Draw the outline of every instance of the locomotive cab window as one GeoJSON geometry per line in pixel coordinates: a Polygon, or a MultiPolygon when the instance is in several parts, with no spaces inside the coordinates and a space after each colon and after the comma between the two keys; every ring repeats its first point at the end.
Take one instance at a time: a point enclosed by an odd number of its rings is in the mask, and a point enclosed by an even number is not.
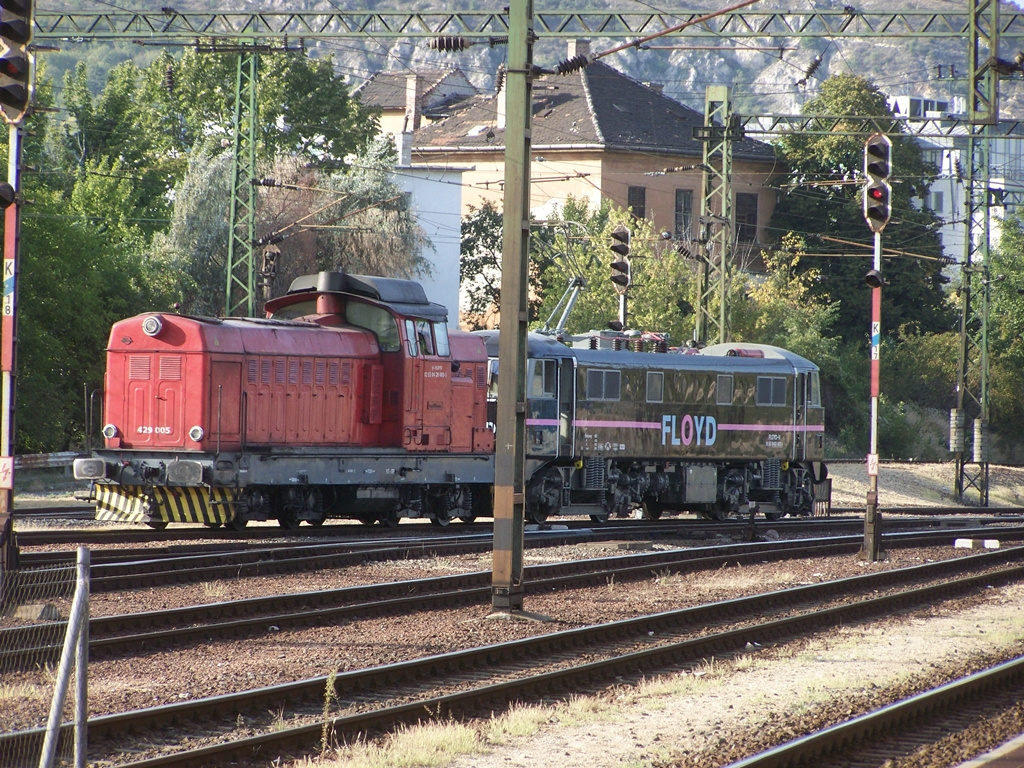
{"type": "Polygon", "coordinates": [[[553,359],[538,359],[531,362],[533,369],[533,374],[530,380],[529,397],[534,398],[556,398],[557,390],[556,367],[557,361],[553,359]]]}
{"type": "Polygon", "coordinates": [[[450,355],[450,350],[449,339],[447,329],[447,324],[443,322],[435,322],[433,325],[434,338],[436,347],[436,355],[446,357],[450,355]]]}
{"type": "Polygon", "coordinates": [[[288,320],[306,316],[316,314],[316,300],[310,300],[293,303],[280,308],[272,314],[271,318],[279,320],[288,320]]]}
{"type": "Polygon", "coordinates": [[[376,334],[381,351],[386,352],[400,351],[400,342],[398,326],[395,318],[382,308],[350,300],[346,305],[345,313],[346,321],[351,324],[368,330],[376,334]]]}
{"type": "Polygon", "coordinates": [[[647,372],[647,391],[646,400],[650,403],[660,403],[664,401],[664,372],[647,372]]]}
{"type": "Polygon", "coordinates": [[[721,405],[730,405],[733,403],[734,391],[734,381],[732,375],[718,375],[716,386],[716,404],[721,405]]]}
{"type": "Polygon", "coordinates": [[[818,408],[822,407],[821,402],[821,396],[819,374],[817,371],[811,371],[809,379],[809,401],[808,406],[818,408]]]}
{"type": "Polygon", "coordinates": [[[759,406],[765,405],[768,406],[782,406],[786,405],[786,379],[782,377],[757,377],[757,384],[756,401],[759,406]]]}
{"type": "Polygon", "coordinates": [[[417,319],[415,322],[415,337],[420,355],[436,355],[431,327],[431,323],[427,320],[417,319]]]}
{"type": "Polygon", "coordinates": [[[588,370],[587,374],[586,387],[586,400],[605,400],[618,401],[620,397],[620,371],[610,370],[588,370]]]}

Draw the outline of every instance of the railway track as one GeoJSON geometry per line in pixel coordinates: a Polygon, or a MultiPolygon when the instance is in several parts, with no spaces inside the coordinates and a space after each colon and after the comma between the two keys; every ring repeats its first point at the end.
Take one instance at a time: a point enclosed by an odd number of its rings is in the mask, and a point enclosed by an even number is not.
{"type": "MultiPolygon", "coordinates": [[[[381,529],[339,522],[318,527],[303,526],[289,531],[271,526],[252,527],[239,531],[216,528],[176,526],[160,531],[141,526],[113,528],[56,528],[18,532],[18,545],[28,548],[73,544],[87,545],[160,544],[189,541],[242,543],[286,538],[290,541],[309,539],[320,540],[336,537],[381,537],[381,529]]],[[[904,518],[963,518],[999,522],[1024,517],[1024,508],[937,507],[883,507],[880,511],[887,525],[902,525],[904,518]]],[[[556,519],[551,523],[572,529],[589,528],[612,531],[636,527],[651,529],[655,533],[668,526],[699,531],[717,526],[747,526],[749,521],[737,519],[721,523],[687,517],[678,517],[643,523],[630,519],[612,520],[602,525],[574,518],[556,519]]],[[[863,519],[863,507],[834,507],[829,516],[768,521],[759,517],[754,523],[759,527],[793,527],[833,525],[854,525],[863,519]]],[[[89,512],[69,506],[65,509],[16,510],[15,519],[48,520],[58,518],[73,520],[88,519],[89,512]]],[[[448,526],[448,535],[490,532],[490,520],[481,522],[448,526]]],[[[417,535],[414,528],[426,528],[436,533],[436,527],[406,523],[391,531],[397,538],[417,535]]]]}
{"type": "MultiPolygon", "coordinates": [[[[148,652],[170,646],[185,647],[212,639],[236,639],[264,632],[267,626],[290,629],[427,610],[439,610],[457,606],[486,605],[491,598],[491,571],[479,571],[471,573],[302,593],[294,593],[154,611],[91,618],[89,629],[91,660],[148,652]]],[[[732,565],[801,558],[813,558],[856,553],[863,542],[857,537],[838,539],[793,540],[632,554],[595,560],[574,560],[548,565],[535,565],[525,568],[527,594],[644,579],[654,571],[679,573],[713,570],[732,565]]],[[[0,649],[17,649],[0,651],[0,668],[32,667],[56,661],[61,647],[54,645],[31,646],[34,627],[14,627],[0,631],[0,649]]],[[[936,543],[934,534],[905,535],[891,546],[926,546],[936,543]]],[[[1018,540],[1024,536],[1024,528],[1005,535],[1018,540]]],[[[948,543],[948,534],[942,534],[941,543],[948,543]]]]}
{"type": "MultiPolygon", "coordinates": [[[[666,671],[759,646],[778,644],[832,627],[890,615],[1024,579],[1024,547],[1014,547],[962,558],[849,578],[502,643],[223,696],[92,718],[89,722],[89,759],[124,764],[124,752],[143,740],[159,755],[129,764],[136,766],[217,766],[232,762],[244,765],[269,764],[276,756],[317,750],[325,728],[339,741],[426,718],[466,717],[506,708],[509,702],[564,697],[666,671]],[[325,691],[337,705],[324,713],[325,691]],[[289,713],[287,720],[267,715],[268,711],[289,713]],[[244,718],[245,732],[233,727],[238,718],[244,718]],[[181,745],[201,743],[201,747],[181,751],[181,745]]],[[[0,746],[23,754],[38,747],[43,733],[37,729],[0,736],[0,746]]]]}
{"type": "Polygon", "coordinates": [[[873,768],[934,749],[944,741],[957,738],[980,725],[990,731],[993,726],[985,724],[1012,710],[1020,702],[1020,691],[1024,684],[1024,656],[1022,656],[828,728],[731,764],[727,768],[797,768],[810,765],[822,768],[873,768]]]}
{"type": "MultiPolygon", "coordinates": [[[[100,593],[253,576],[295,573],[307,570],[348,567],[356,564],[430,556],[448,556],[489,552],[493,547],[492,535],[487,533],[421,538],[404,537],[298,545],[294,542],[281,542],[254,547],[216,544],[193,549],[119,549],[92,553],[91,592],[100,593]]],[[[670,524],[619,526],[613,530],[597,529],[540,530],[528,532],[525,543],[530,548],[622,539],[674,537],[715,540],[722,535],[754,540],[770,528],[784,538],[820,532],[821,526],[800,520],[752,527],[734,523],[705,523],[695,527],[670,524]]],[[[916,542],[931,540],[946,544],[954,526],[959,536],[1008,539],[1019,535],[1022,528],[1003,520],[971,528],[964,523],[895,521],[886,525],[886,540],[899,547],[900,536],[909,536],[923,527],[927,529],[916,542]]],[[[22,566],[28,579],[32,570],[72,564],[74,552],[54,553],[23,553],[22,566]]],[[[841,531],[860,532],[864,522],[852,520],[827,527],[833,533],[841,531]]],[[[848,533],[854,542],[858,533],[848,533]]]]}

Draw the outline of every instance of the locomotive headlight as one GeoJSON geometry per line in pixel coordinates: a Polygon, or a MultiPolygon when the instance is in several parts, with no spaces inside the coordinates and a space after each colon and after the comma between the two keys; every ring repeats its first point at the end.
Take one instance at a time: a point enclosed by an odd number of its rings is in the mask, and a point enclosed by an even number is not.
{"type": "Polygon", "coordinates": [[[164,326],[162,318],[158,315],[153,315],[148,317],[143,321],[142,326],[143,331],[147,336],[154,337],[158,336],[162,331],[164,326]]]}
{"type": "Polygon", "coordinates": [[[118,436],[119,431],[116,425],[112,424],[107,424],[102,428],[101,433],[105,439],[112,439],[118,436]]]}
{"type": "Polygon", "coordinates": [[[188,434],[191,440],[195,442],[201,442],[205,435],[203,428],[199,426],[194,426],[189,430],[188,434]]]}

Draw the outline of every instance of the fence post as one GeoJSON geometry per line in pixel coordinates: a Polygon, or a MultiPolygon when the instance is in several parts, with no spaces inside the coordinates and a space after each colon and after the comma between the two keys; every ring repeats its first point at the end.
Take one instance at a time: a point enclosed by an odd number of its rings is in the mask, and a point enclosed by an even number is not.
{"type": "MultiPolygon", "coordinates": [[[[61,717],[69,683],[71,665],[74,658],[78,657],[78,675],[87,675],[90,553],[86,547],[79,547],[77,561],[77,582],[61,656],[42,750],[40,755],[39,768],[52,768],[60,734],[61,717]],[[81,647],[81,637],[84,633],[86,639],[84,652],[81,647]]],[[[85,700],[80,702],[76,699],[76,729],[82,732],[75,735],[76,766],[84,766],[87,732],[84,721],[79,728],[79,721],[87,716],[85,700]]],[[[85,685],[80,678],[75,690],[78,695],[85,695],[85,685]]]]}

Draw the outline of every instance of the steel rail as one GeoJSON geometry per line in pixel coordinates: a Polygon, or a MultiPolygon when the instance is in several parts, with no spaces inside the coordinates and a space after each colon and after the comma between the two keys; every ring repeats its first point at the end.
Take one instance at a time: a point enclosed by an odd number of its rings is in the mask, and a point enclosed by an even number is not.
{"type": "MultiPolygon", "coordinates": [[[[492,576],[486,571],[311,592],[293,593],[95,618],[90,619],[90,656],[94,659],[205,640],[211,637],[242,637],[269,623],[279,627],[303,627],[333,621],[440,607],[472,604],[484,599],[492,576]]],[[[528,592],[547,590],[645,578],[655,571],[687,572],[716,569],[728,564],[749,564],[795,558],[822,557],[856,553],[862,544],[859,535],[824,539],[801,539],[668,550],[528,566],[528,592]]],[[[32,646],[31,639],[35,634],[32,627],[12,627],[0,630],[0,661],[22,668],[52,661],[60,647],[50,644],[32,646]]],[[[884,539],[890,549],[949,543],[949,531],[891,535],[884,539]]],[[[1024,529],[984,530],[985,537],[1018,541],[1024,534],[1024,529]]]]}
{"type": "MultiPolygon", "coordinates": [[[[531,697],[564,695],[689,664],[716,655],[739,652],[753,644],[765,646],[828,627],[861,621],[1024,579],[1024,564],[966,577],[956,570],[946,580],[878,597],[877,590],[899,574],[918,580],[952,565],[950,560],[894,571],[866,575],[534,637],[331,676],[338,699],[369,710],[331,719],[326,726],[344,739],[373,730],[426,719],[463,716],[531,697]],[[871,598],[763,621],[762,617],[867,590],[871,598]],[[466,690],[424,698],[424,686],[449,686],[452,679],[461,679],[466,690]],[[662,640],[672,634],[707,632],[708,628],[754,619],[753,623],[679,640],[662,640]],[[564,668],[522,676],[533,665],[548,663],[558,653],[564,668]],[[600,652],[607,657],[581,666],[573,662],[584,649],[589,657],[600,652]],[[498,683],[483,681],[518,676],[498,683]],[[379,706],[384,701],[396,702],[391,706],[379,706]]],[[[152,730],[176,723],[219,723],[245,713],[297,707],[307,701],[315,724],[275,730],[253,737],[131,763],[140,767],[224,765],[229,760],[266,763],[278,751],[319,742],[325,723],[317,717],[329,679],[322,677],[245,692],[94,718],[88,722],[91,744],[131,733],[134,741],[144,731],[152,743],[158,740],[152,730]]],[[[41,728],[0,737],[0,743],[30,750],[42,736],[41,728]]],[[[996,563],[1008,550],[969,557],[971,564],[996,563]]],[[[952,562],[964,566],[967,559],[952,562]]]]}
{"type": "Polygon", "coordinates": [[[796,768],[809,765],[823,766],[845,755],[852,755],[863,749],[875,746],[882,736],[890,738],[909,729],[920,729],[923,723],[935,720],[992,693],[1012,686],[1019,690],[1024,680],[1024,656],[1022,656],[887,706],[803,737],[750,757],[730,764],[727,768],[796,768]]]}

